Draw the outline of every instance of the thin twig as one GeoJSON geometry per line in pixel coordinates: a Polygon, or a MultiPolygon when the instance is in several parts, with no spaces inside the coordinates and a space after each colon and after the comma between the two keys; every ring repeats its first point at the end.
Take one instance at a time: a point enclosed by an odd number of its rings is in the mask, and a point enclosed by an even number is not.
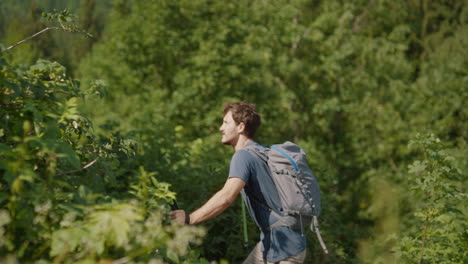
{"type": "Polygon", "coordinates": [[[75,170],[64,172],[56,175],[58,176],[79,172],[85,169],[86,169],[91,166],[95,163],[96,163],[99,158],[99,157],[97,158],[84,166],[83,168],[75,170]]]}
{"type": "Polygon", "coordinates": [[[57,27],[48,27],[38,32],[27,38],[20,41],[15,44],[14,44],[7,48],[3,51],[1,52],[5,52],[27,41],[49,30],[62,30],[67,31],[63,28],[57,27]]]}

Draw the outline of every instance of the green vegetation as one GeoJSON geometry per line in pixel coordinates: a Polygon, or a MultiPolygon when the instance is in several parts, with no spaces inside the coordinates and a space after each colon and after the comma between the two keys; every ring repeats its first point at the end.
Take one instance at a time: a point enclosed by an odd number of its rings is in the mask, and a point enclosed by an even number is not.
{"type": "MultiPolygon", "coordinates": [[[[205,263],[211,261],[241,262],[247,253],[242,244],[240,200],[219,217],[197,227],[174,228],[168,220],[169,205],[176,196],[180,207],[193,211],[209,198],[225,181],[232,149],[220,145],[221,108],[225,102],[243,100],[256,103],[264,121],[257,136],[260,143],[269,144],[291,139],[303,147],[321,186],[323,199],[321,231],[331,255],[324,255],[313,234],[309,231],[307,263],[463,263],[467,256],[466,163],[468,80],[468,6],[466,1],[437,0],[315,1],[253,1],[169,0],[105,2],[85,0],[81,1],[45,1],[40,5],[34,1],[8,1],[0,6],[0,40],[5,48],[48,26],[50,22],[27,13],[54,13],[53,8],[68,8],[78,16],[78,26],[96,37],[90,38],[67,32],[49,32],[0,54],[0,262],[41,263],[205,263]]],[[[250,247],[259,239],[256,227],[249,222],[250,247]]]]}

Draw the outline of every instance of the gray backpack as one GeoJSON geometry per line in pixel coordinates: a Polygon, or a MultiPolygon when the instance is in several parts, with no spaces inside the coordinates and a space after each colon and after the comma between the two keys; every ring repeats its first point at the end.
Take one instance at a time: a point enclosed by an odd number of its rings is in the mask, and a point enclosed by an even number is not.
{"type": "Polygon", "coordinates": [[[261,205],[268,208],[280,220],[269,228],[280,226],[293,226],[298,224],[298,218],[301,229],[303,228],[303,216],[307,219],[311,219],[311,230],[315,232],[320,243],[325,253],[329,253],[322,239],[319,231],[317,218],[320,214],[321,210],[321,206],[320,189],[317,180],[309,167],[306,160],[306,154],[300,147],[288,141],[282,144],[273,145],[266,152],[262,152],[253,146],[248,146],[247,149],[252,151],[268,164],[269,169],[279,195],[281,204],[281,209],[279,212],[272,209],[262,203],[261,205]]]}

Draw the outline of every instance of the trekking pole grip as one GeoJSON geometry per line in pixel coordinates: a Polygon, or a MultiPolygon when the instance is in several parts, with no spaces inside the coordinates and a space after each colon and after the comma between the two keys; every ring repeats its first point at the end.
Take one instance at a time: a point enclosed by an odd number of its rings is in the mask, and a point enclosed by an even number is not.
{"type": "Polygon", "coordinates": [[[179,210],[179,208],[175,199],[171,202],[173,203],[171,205],[170,203],[171,211],[179,210]]]}

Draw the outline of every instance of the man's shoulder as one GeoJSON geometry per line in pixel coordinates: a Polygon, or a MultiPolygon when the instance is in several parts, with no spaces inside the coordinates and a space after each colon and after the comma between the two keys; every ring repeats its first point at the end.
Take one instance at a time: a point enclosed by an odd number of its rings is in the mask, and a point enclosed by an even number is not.
{"type": "Polygon", "coordinates": [[[263,151],[267,148],[255,142],[249,142],[249,143],[245,145],[242,149],[238,150],[235,154],[237,154],[241,156],[251,157],[255,157],[257,156],[255,153],[254,149],[261,150],[259,151],[263,151]]]}
{"type": "Polygon", "coordinates": [[[229,177],[238,177],[242,179],[247,182],[251,173],[253,168],[255,168],[254,158],[253,157],[251,153],[246,149],[240,149],[235,152],[232,157],[230,165],[230,170],[229,177]]]}
{"type": "Polygon", "coordinates": [[[242,148],[244,149],[237,150],[233,155],[232,159],[243,159],[248,160],[252,158],[252,154],[250,150],[246,148],[242,148]]]}
{"type": "Polygon", "coordinates": [[[268,147],[260,144],[254,141],[252,141],[250,142],[244,146],[245,147],[241,149],[243,150],[247,150],[250,151],[254,149],[261,150],[259,151],[264,151],[269,148],[268,147]]]}

